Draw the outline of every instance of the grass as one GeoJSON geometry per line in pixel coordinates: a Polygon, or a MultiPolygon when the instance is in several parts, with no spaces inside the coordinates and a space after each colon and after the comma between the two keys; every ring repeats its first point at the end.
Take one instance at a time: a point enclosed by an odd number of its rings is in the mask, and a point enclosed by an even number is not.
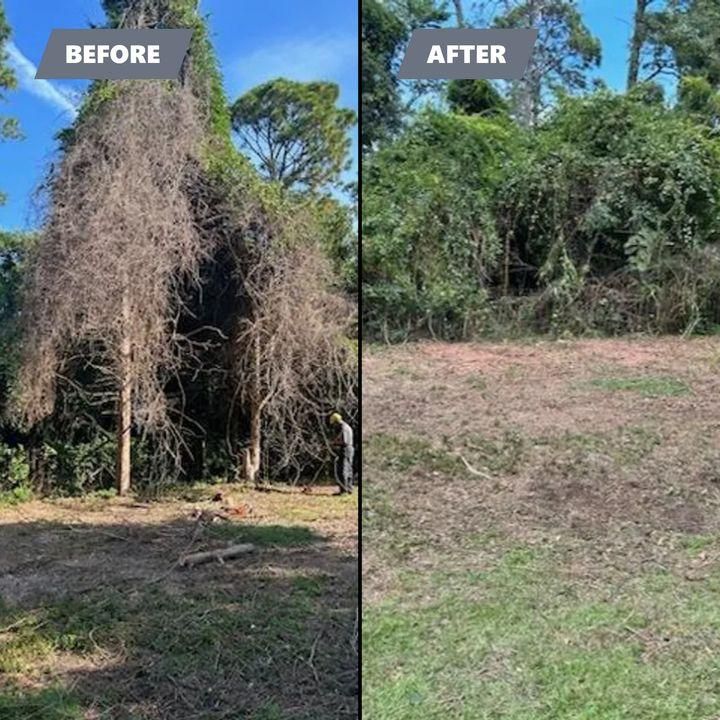
{"type": "Polygon", "coordinates": [[[457,455],[443,448],[436,447],[424,438],[412,437],[405,437],[384,433],[377,433],[369,437],[364,447],[364,452],[385,457],[389,468],[398,471],[405,471],[414,466],[420,466],[430,471],[439,472],[450,474],[461,470],[462,464],[457,455]]]}
{"type": "Polygon", "coordinates": [[[518,469],[526,453],[529,438],[518,432],[506,430],[501,437],[496,439],[476,434],[466,436],[462,438],[462,445],[466,455],[470,458],[478,457],[490,472],[506,472],[512,474],[518,469]]]}
{"type": "Polygon", "coordinates": [[[394,367],[392,371],[392,375],[399,378],[406,378],[410,380],[419,380],[423,379],[424,375],[414,369],[398,365],[394,367]]]}
{"type": "Polygon", "coordinates": [[[305,545],[322,539],[307,526],[265,525],[248,525],[228,523],[211,526],[208,531],[208,536],[235,543],[252,543],[261,547],[288,547],[305,545]]]}
{"type": "Polygon", "coordinates": [[[26,694],[11,691],[7,693],[0,692],[0,717],[9,720],[84,720],[80,707],[67,692],[61,689],[52,688],[26,694]]]}
{"type": "Polygon", "coordinates": [[[488,386],[487,381],[482,375],[471,375],[467,378],[466,382],[469,387],[475,390],[483,391],[487,390],[488,386]]]}
{"type": "MultiPolygon", "coordinates": [[[[227,679],[248,691],[247,678],[261,679],[268,671],[291,673],[296,660],[310,651],[315,635],[313,619],[322,603],[322,583],[300,576],[284,590],[250,597],[241,593],[220,592],[209,598],[203,592],[177,597],[156,589],[129,596],[119,591],[99,592],[46,606],[41,610],[42,622],[26,625],[3,649],[0,671],[10,677],[32,673],[34,666],[58,663],[68,656],[89,657],[99,648],[119,658],[131,653],[121,674],[142,678],[143,685],[147,683],[162,690],[170,678],[183,678],[188,692],[197,695],[208,694],[215,685],[220,701],[232,692],[217,676],[218,660],[227,679]]],[[[58,689],[35,695],[20,692],[19,688],[0,694],[1,717],[8,720],[30,720],[29,710],[42,703],[54,709],[48,717],[80,718],[81,699],[93,684],[89,681],[81,693],[58,689]]],[[[97,701],[107,712],[125,703],[123,689],[107,685],[97,701]]],[[[258,717],[269,717],[270,705],[264,704],[255,711],[258,717]]],[[[205,717],[214,717],[210,710],[205,717]]]]}
{"type": "MultiPolygon", "coordinates": [[[[363,608],[363,709],[367,720],[717,720],[720,716],[720,506],[717,467],[715,373],[693,364],[697,348],[647,341],[642,346],[610,340],[607,365],[596,357],[606,345],[566,344],[567,365],[553,348],[525,353],[519,347],[488,370],[487,388],[472,376],[444,372],[451,351],[468,367],[486,368],[487,352],[474,355],[471,347],[448,346],[448,352],[421,354],[428,378],[439,376],[447,385],[447,399],[428,395],[429,379],[422,387],[391,383],[393,356],[374,356],[366,382],[373,383],[370,401],[393,394],[393,407],[383,406],[382,424],[376,431],[372,406],[364,451],[363,536],[368,594],[363,608]],[[464,392],[493,390],[486,406],[468,407],[456,399],[464,392]],[[473,475],[458,461],[460,454],[482,474],[473,475]],[[394,427],[403,429],[395,435],[377,431],[394,427]],[[641,399],[666,399],[649,405],[641,399]],[[693,367],[691,384],[685,368],[693,367]]],[[[403,349],[402,362],[412,368],[412,346],[403,349]]]]}
{"type": "Polygon", "coordinates": [[[591,387],[612,392],[634,392],[645,398],[674,397],[690,394],[691,390],[687,384],[677,378],[665,376],[647,376],[634,378],[626,377],[616,377],[598,378],[590,382],[591,387]]]}
{"type": "Polygon", "coordinates": [[[608,432],[589,432],[585,433],[567,432],[561,435],[540,438],[535,442],[539,445],[547,445],[558,451],[566,450],[573,454],[580,462],[590,454],[595,453],[603,454],[609,457],[619,466],[632,467],[642,462],[654,449],[662,444],[662,437],[656,429],[640,426],[627,426],[619,430],[608,432]]]}
{"type": "MultiPolygon", "coordinates": [[[[36,501],[22,508],[17,524],[5,516],[0,524],[0,547],[13,548],[0,562],[14,569],[17,580],[39,585],[41,593],[0,606],[0,719],[5,720],[74,720],[124,718],[128,720],[179,720],[186,718],[269,720],[324,720],[356,717],[354,627],[357,602],[356,564],[352,555],[332,545],[330,536],[340,521],[349,533],[355,529],[357,499],[295,493],[249,493],[247,498],[264,521],[246,520],[208,525],[198,542],[198,549],[245,541],[254,543],[259,551],[241,561],[166,572],[196,528],[193,519],[169,520],[189,507],[167,499],[140,515],[117,499],[94,497],[89,504],[80,500],[36,501]],[[128,580],[114,574],[127,567],[147,573],[128,580]],[[102,513],[109,514],[117,524],[100,523],[102,513]],[[78,583],[68,576],[80,572],[78,583]],[[159,563],[147,566],[154,554],[159,563]],[[297,520],[304,513],[310,520],[297,520]]],[[[192,500],[206,500],[214,494],[208,491],[192,500]]]]}
{"type": "Polygon", "coordinates": [[[674,578],[653,572],[635,577],[626,588],[597,598],[581,583],[569,581],[561,555],[517,546],[504,554],[494,567],[483,573],[434,573],[405,587],[402,594],[366,610],[364,621],[364,706],[367,717],[385,720],[439,720],[443,718],[470,720],[609,720],[709,718],[720,712],[719,660],[716,651],[720,646],[720,609],[713,598],[720,586],[720,573],[705,584],[678,583],[674,578]]]}
{"type": "Polygon", "coordinates": [[[692,535],[683,538],[681,544],[691,557],[696,557],[711,547],[716,541],[715,537],[703,535],[692,535]]]}

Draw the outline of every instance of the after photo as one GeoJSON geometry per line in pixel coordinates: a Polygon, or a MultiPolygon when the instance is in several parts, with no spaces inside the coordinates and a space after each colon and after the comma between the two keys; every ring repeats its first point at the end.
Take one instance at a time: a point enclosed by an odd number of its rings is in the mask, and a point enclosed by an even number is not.
{"type": "Polygon", "coordinates": [[[720,309],[720,4],[715,0],[555,0],[441,1],[364,0],[362,4],[362,320],[363,324],[362,709],[365,720],[711,720],[720,717],[718,658],[720,654],[720,435],[718,386],[720,309]],[[536,30],[533,50],[522,77],[480,74],[472,57],[461,77],[462,45],[483,46],[473,32],[536,30]],[[426,49],[434,75],[399,73],[411,40],[426,49]],[[449,32],[461,39],[443,50],[449,32]]]}

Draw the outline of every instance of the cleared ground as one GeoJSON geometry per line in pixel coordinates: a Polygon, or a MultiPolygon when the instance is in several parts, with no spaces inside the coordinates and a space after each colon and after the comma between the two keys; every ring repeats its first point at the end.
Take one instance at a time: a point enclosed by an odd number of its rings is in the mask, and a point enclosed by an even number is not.
{"type": "Polygon", "coordinates": [[[493,345],[433,343],[369,348],[364,356],[363,625],[363,714],[369,720],[715,720],[720,717],[720,340],[635,339],[493,345]]]}
{"type": "Polygon", "coordinates": [[[197,718],[241,720],[331,720],[357,717],[357,501],[353,498],[314,494],[242,491],[214,486],[190,490],[175,498],[149,504],[103,498],[25,503],[0,510],[0,719],[11,720],[192,720],[197,718]],[[184,569],[173,567],[182,553],[223,547],[236,542],[254,542],[257,551],[236,559],[184,569]],[[218,510],[211,497],[224,489],[223,503],[251,508],[250,516],[198,525],[195,509],[218,510]]]}

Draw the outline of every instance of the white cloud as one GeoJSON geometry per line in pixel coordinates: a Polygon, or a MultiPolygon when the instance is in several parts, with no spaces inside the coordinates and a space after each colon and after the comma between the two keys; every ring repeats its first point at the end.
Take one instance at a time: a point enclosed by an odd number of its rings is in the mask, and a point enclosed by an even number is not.
{"type": "Polygon", "coordinates": [[[13,42],[8,42],[5,48],[8,54],[11,65],[16,72],[20,83],[20,87],[49,103],[64,112],[69,113],[74,119],[78,111],[78,94],[71,89],[42,79],[35,79],[37,68],[17,47],[13,42]]]}
{"type": "Polygon", "coordinates": [[[302,38],[292,39],[268,45],[254,51],[232,63],[228,75],[231,92],[241,92],[269,80],[279,77],[300,81],[325,80],[338,81],[340,75],[357,62],[357,37],[348,35],[335,35],[316,38],[302,38]]]}

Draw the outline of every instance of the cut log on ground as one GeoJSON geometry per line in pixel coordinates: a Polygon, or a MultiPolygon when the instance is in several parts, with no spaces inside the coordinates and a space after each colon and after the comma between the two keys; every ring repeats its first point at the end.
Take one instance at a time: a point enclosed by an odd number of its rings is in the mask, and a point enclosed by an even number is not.
{"type": "Polygon", "coordinates": [[[196,553],[184,556],[180,559],[179,564],[182,567],[191,567],[195,565],[216,560],[222,564],[225,560],[234,558],[240,555],[245,554],[254,550],[256,546],[245,543],[210,551],[196,553]]]}

